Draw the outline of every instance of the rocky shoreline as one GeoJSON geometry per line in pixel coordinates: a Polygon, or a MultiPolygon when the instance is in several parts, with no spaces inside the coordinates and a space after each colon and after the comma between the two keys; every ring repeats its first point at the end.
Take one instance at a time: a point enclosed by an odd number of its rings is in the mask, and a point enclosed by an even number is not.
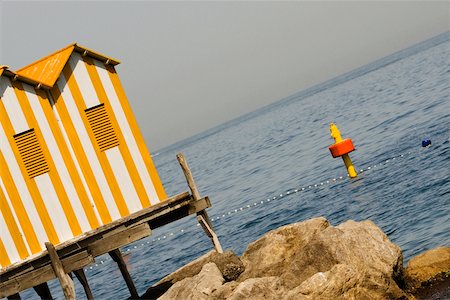
{"type": "Polygon", "coordinates": [[[384,232],[371,221],[356,222],[348,221],[333,227],[325,218],[316,218],[306,221],[287,225],[269,232],[249,246],[240,258],[230,251],[221,254],[211,251],[169,275],[148,289],[141,299],[182,299],[186,300],[219,299],[235,300],[242,299],[283,299],[287,300],[308,299],[450,299],[450,246],[446,246],[427,251],[411,259],[407,267],[403,269],[403,258],[401,249],[390,241],[384,232]]]}

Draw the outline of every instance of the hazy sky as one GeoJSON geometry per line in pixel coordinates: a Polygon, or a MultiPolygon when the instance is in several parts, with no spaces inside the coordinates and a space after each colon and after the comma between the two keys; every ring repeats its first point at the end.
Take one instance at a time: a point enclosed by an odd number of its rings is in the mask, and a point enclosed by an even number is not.
{"type": "Polygon", "coordinates": [[[207,2],[99,1],[95,2],[83,1],[72,2],[62,1],[0,1],[0,64],[6,64],[17,69],[70,43],[75,42],[123,61],[117,68],[149,149],[153,151],[273,102],[299,91],[450,29],[450,1],[412,1],[344,2],[340,1],[280,2],[207,2]]]}

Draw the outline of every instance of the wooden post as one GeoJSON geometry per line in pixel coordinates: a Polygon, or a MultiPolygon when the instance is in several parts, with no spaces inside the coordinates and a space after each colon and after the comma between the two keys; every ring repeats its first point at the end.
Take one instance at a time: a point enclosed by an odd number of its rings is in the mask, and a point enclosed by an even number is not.
{"type": "Polygon", "coordinates": [[[184,155],[182,153],[178,153],[176,157],[182,169],[186,179],[189,187],[192,193],[193,199],[197,200],[201,198],[200,194],[198,190],[191,171],[186,160],[185,159],[184,155]]]}
{"type": "Polygon", "coordinates": [[[126,264],[121,253],[119,249],[116,249],[111,251],[110,250],[109,254],[113,260],[117,263],[120,270],[129,290],[132,298],[134,299],[139,297],[138,293],[131,276],[128,271],[127,268],[126,264]]]}
{"type": "MultiPolygon", "coordinates": [[[[208,236],[211,240],[215,248],[218,253],[223,253],[223,250],[221,246],[218,238],[214,230],[210,219],[206,211],[207,210],[202,210],[197,213],[197,219],[200,224],[208,236]]],[[[177,154],[177,159],[182,169],[188,184],[190,190],[195,201],[196,200],[200,200],[201,197],[195,182],[191,171],[183,154],[177,154]]]]}
{"type": "Polygon", "coordinates": [[[80,269],[73,271],[73,272],[83,287],[87,298],[88,300],[92,300],[94,299],[84,271],[84,269],[80,269]]]}
{"type": "Polygon", "coordinates": [[[209,236],[212,241],[215,248],[218,253],[223,253],[223,250],[217,236],[214,231],[209,225],[209,223],[205,220],[204,215],[198,214],[197,217],[197,219],[200,224],[204,230],[207,235],[209,236]]]}
{"type": "Polygon", "coordinates": [[[52,267],[55,274],[59,280],[61,286],[66,299],[69,300],[75,300],[75,290],[73,282],[69,275],[65,273],[63,266],[59,258],[54,246],[50,242],[46,242],[45,245],[51,260],[52,267]]]}
{"type": "Polygon", "coordinates": [[[53,298],[52,296],[49,288],[47,282],[43,283],[33,287],[33,288],[38,295],[39,295],[41,299],[52,300],[53,298]]]}

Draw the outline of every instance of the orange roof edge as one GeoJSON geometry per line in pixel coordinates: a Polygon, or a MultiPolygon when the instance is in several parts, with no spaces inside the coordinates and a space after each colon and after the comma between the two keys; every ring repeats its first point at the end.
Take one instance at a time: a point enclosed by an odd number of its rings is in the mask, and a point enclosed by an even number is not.
{"type": "Polygon", "coordinates": [[[94,58],[98,59],[102,61],[107,62],[112,65],[116,65],[120,64],[120,61],[100,53],[86,47],[80,45],[76,43],[72,44],[75,46],[75,51],[79,52],[83,54],[86,53],[86,55],[88,55],[94,58]]]}
{"type": "Polygon", "coordinates": [[[79,52],[83,55],[87,55],[111,65],[116,65],[120,63],[120,61],[114,59],[77,44],[78,43],[73,43],[28,65],[16,71],[17,74],[24,78],[41,83],[41,85],[52,88],[59,77],[63,69],[70,57],[73,51],[79,52]]]}
{"type": "Polygon", "coordinates": [[[51,57],[71,47],[73,47],[77,44],[75,43],[73,43],[69,45],[50,54],[37,60],[32,63],[21,68],[15,71],[18,73],[30,68],[30,67],[35,65],[50,58],[51,57]]]}
{"type": "Polygon", "coordinates": [[[40,87],[49,89],[52,86],[48,86],[42,83],[37,81],[30,78],[28,78],[18,74],[15,72],[9,69],[8,70],[9,66],[4,65],[0,66],[0,76],[5,76],[9,77],[13,81],[17,80],[31,85],[40,88],[40,87]]]}
{"type": "Polygon", "coordinates": [[[5,65],[0,65],[0,77],[2,75],[3,71],[9,68],[9,66],[5,65]]]}

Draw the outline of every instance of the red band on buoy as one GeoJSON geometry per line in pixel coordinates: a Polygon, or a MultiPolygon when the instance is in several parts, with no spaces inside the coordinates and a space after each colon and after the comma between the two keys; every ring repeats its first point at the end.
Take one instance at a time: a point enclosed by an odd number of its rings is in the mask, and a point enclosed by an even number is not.
{"type": "Polygon", "coordinates": [[[333,145],[329,146],[329,149],[331,153],[334,158],[339,157],[345,154],[347,154],[355,150],[353,143],[351,139],[346,139],[342,141],[333,145]]]}

